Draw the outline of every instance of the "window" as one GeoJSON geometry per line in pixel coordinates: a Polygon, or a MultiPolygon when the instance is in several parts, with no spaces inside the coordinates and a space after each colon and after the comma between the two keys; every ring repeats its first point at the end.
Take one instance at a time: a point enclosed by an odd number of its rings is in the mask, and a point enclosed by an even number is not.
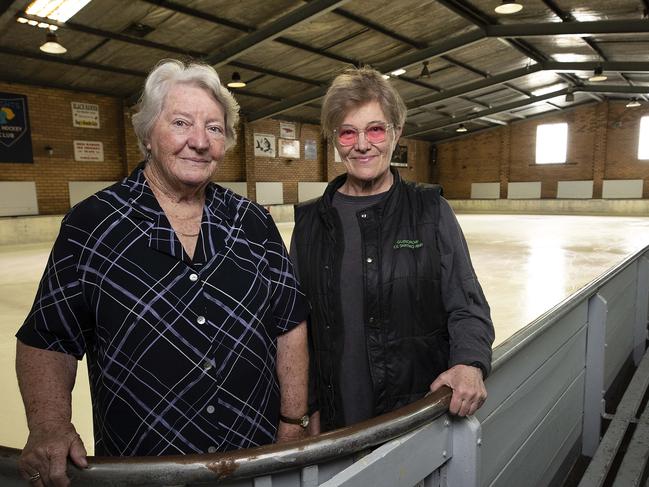
{"type": "Polygon", "coordinates": [[[639,135],[638,154],[638,159],[642,159],[646,160],[649,159],[649,116],[645,116],[641,118],[639,135]]]}
{"type": "Polygon", "coordinates": [[[537,126],[536,151],[536,164],[566,163],[567,143],[567,123],[558,123],[556,124],[546,124],[537,126]]]}

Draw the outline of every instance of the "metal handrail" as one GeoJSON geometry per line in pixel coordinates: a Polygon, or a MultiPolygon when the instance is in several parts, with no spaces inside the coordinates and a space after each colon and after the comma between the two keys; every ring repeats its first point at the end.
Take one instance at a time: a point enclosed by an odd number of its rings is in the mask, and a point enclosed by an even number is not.
{"type": "MultiPolygon", "coordinates": [[[[144,484],[169,485],[179,485],[249,478],[320,463],[336,458],[353,454],[383,443],[416,429],[443,415],[450,404],[451,390],[444,387],[438,391],[402,408],[350,426],[305,439],[224,453],[181,455],[154,457],[88,457],[88,469],[80,469],[69,463],[68,474],[74,485],[111,486],[132,486],[144,484]]],[[[0,480],[18,480],[17,463],[21,450],[0,446],[0,480]]]]}

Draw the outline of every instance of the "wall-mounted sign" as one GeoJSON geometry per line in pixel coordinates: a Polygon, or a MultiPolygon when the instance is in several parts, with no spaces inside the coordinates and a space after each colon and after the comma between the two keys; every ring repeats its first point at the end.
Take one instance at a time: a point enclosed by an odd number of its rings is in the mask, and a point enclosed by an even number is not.
{"type": "Polygon", "coordinates": [[[287,139],[296,139],[296,124],[292,122],[280,122],[280,137],[287,139]]]}
{"type": "Polygon", "coordinates": [[[29,122],[27,102],[27,97],[24,95],[5,93],[0,93],[0,162],[4,162],[33,163],[33,157],[30,126],[29,122]]]}
{"type": "Polygon", "coordinates": [[[74,157],[75,161],[80,161],[103,162],[104,160],[103,143],[98,141],[94,141],[74,140],[74,157]]]}
{"type": "Polygon", "coordinates": [[[305,160],[317,160],[317,144],[316,140],[307,139],[304,143],[304,156],[305,160]]]}
{"type": "Polygon", "coordinates": [[[255,157],[275,157],[275,136],[266,134],[260,134],[254,133],[254,153],[255,157]]]}
{"type": "Polygon", "coordinates": [[[300,155],[300,140],[293,140],[279,139],[279,156],[281,157],[299,159],[300,155]]]}
{"type": "Polygon", "coordinates": [[[92,104],[72,101],[71,103],[73,120],[73,126],[76,127],[100,129],[99,108],[98,104],[92,104]]]}

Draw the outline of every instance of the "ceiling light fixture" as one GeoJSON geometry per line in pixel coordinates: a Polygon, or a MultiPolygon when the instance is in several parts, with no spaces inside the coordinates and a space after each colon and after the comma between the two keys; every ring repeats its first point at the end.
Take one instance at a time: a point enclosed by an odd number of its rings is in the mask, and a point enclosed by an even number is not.
{"type": "Polygon", "coordinates": [[[565,98],[565,102],[573,102],[575,101],[575,97],[573,93],[571,92],[570,92],[566,94],[565,98]]]}
{"type": "Polygon", "coordinates": [[[431,77],[430,76],[430,72],[428,68],[428,61],[423,61],[423,65],[422,70],[420,74],[420,78],[426,77],[427,78],[431,77]]]}
{"type": "Polygon", "coordinates": [[[501,5],[499,5],[494,9],[496,13],[501,14],[506,14],[504,15],[516,13],[522,10],[523,6],[515,0],[502,0],[501,5]]]}
{"type": "Polygon", "coordinates": [[[627,108],[633,108],[641,106],[641,104],[636,98],[632,98],[626,105],[627,108]]]}
{"type": "Polygon", "coordinates": [[[47,18],[61,22],[65,22],[73,16],[86,5],[91,1],[89,0],[35,0],[29,4],[25,11],[27,14],[47,18]]]}
{"type": "Polygon", "coordinates": [[[58,42],[57,35],[53,32],[48,32],[46,35],[46,42],[40,46],[40,50],[47,53],[56,55],[60,54],[64,54],[68,50],[58,42]]]}
{"type": "Polygon", "coordinates": [[[390,74],[393,76],[399,76],[406,73],[406,70],[402,68],[396,70],[391,72],[390,74]]]}
{"type": "Polygon", "coordinates": [[[603,69],[600,65],[594,69],[593,75],[588,78],[589,83],[590,82],[598,82],[607,80],[607,76],[603,74],[603,69]]]}
{"type": "Polygon", "coordinates": [[[230,88],[242,88],[246,86],[246,83],[242,80],[240,74],[236,71],[232,73],[231,81],[226,84],[230,88]]]}
{"type": "Polygon", "coordinates": [[[456,132],[461,133],[467,132],[469,130],[463,125],[465,124],[461,124],[456,128],[456,132]]]}

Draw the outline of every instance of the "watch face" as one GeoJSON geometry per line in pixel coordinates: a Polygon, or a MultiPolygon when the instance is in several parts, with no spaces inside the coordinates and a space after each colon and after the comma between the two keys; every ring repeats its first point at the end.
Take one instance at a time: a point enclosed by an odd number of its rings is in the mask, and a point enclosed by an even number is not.
{"type": "Polygon", "coordinates": [[[300,423],[299,423],[301,427],[305,428],[308,426],[309,422],[309,417],[308,415],[304,415],[304,416],[300,418],[300,423]]]}

